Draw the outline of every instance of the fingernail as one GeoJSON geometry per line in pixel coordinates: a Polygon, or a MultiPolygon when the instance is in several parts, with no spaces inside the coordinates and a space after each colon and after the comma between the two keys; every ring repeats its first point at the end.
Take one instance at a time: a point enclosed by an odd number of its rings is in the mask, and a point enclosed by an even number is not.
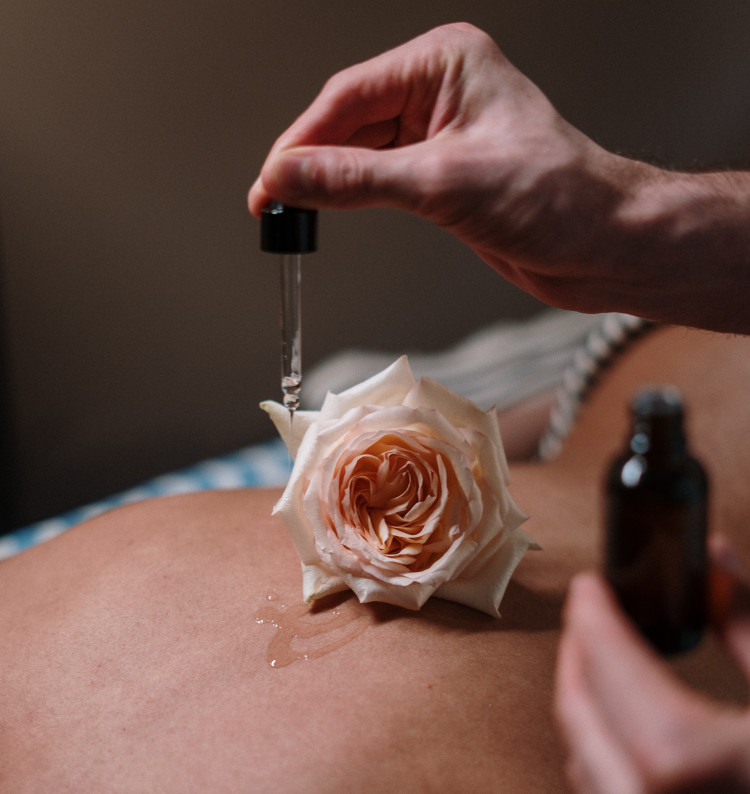
{"type": "Polygon", "coordinates": [[[311,162],[309,157],[291,154],[280,155],[273,169],[273,175],[280,193],[290,198],[301,197],[308,194],[312,186],[311,171],[311,162]]]}

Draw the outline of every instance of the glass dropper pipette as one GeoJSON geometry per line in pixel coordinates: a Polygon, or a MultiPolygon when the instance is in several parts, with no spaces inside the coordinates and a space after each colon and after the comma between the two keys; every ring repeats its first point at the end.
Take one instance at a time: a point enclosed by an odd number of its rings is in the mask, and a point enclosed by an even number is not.
{"type": "Polygon", "coordinates": [[[317,211],[289,207],[273,201],[262,213],[261,225],[261,247],[263,251],[280,254],[281,278],[281,325],[282,339],[281,362],[281,386],[284,406],[290,411],[290,421],[299,405],[302,377],[301,354],[301,254],[315,251],[317,247],[317,211]]]}
{"type": "Polygon", "coordinates": [[[284,405],[292,414],[299,407],[302,375],[301,356],[301,254],[297,253],[281,254],[281,330],[282,336],[281,359],[281,387],[283,396],[282,401],[284,405]]]}

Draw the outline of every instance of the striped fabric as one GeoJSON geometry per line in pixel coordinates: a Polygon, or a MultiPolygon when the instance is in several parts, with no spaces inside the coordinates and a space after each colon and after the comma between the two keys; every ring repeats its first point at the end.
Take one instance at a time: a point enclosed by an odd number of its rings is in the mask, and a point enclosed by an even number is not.
{"type": "MultiPolygon", "coordinates": [[[[447,388],[466,397],[485,410],[494,407],[501,410],[541,393],[549,393],[559,385],[562,373],[573,361],[575,355],[589,337],[614,317],[629,317],[625,315],[591,315],[558,310],[547,310],[526,321],[500,322],[478,330],[452,347],[435,353],[408,351],[410,365],[416,377],[427,376],[437,380],[447,388]]],[[[305,408],[319,409],[327,391],[338,393],[382,370],[394,361],[400,353],[353,349],[342,351],[323,362],[305,375],[302,398],[305,408]]]]}
{"type": "MultiPolygon", "coordinates": [[[[409,359],[415,375],[432,377],[487,410],[492,406],[503,409],[541,393],[557,390],[556,404],[551,415],[550,424],[539,445],[538,457],[547,461],[556,455],[573,425],[580,407],[603,370],[612,362],[629,341],[648,330],[650,323],[625,314],[586,315],[554,310],[524,322],[498,324],[482,329],[448,350],[433,354],[410,354],[409,359]]],[[[292,465],[283,442],[277,439],[161,476],[112,497],[0,537],[0,559],[6,558],[59,534],[77,524],[116,507],[159,496],[182,494],[201,490],[281,486],[286,484],[292,465]]],[[[327,390],[339,392],[381,370],[394,361],[397,354],[347,350],[327,360],[306,375],[303,393],[306,408],[319,408],[327,390]]]]}
{"type": "Polygon", "coordinates": [[[159,476],[141,485],[98,502],[18,530],[0,538],[0,559],[6,558],[50,538],[83,521],[94,517],[114,508],[159,496],[175,495],[203,490],[282,486],[287,482],[292,464],[285,446],[279,438],[270,442],[259,444],[219,458],[207,460],[186,469],[159,476]]]}
{"type": "Polygon", "coordinates": [[[561,450],[565,439],[573,427],[581,407],[603,373],[626,347],[632,341],[646,333],[653,327],[653,323],[627,314],[611,313],[602,316],[601,321],[588,335],[584,342],[575,352],[570,362],[563,372],[561,380],[556,392],[556,402],[551,412],[549,425],[539,442],[537,455],[540,460],[550,460],[557,456],[561,450]]]}

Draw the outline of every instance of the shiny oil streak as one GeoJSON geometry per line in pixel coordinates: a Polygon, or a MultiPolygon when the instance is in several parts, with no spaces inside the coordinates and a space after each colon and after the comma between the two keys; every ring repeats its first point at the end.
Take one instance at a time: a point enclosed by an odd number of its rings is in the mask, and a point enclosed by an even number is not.
{"type": "Polygon", "coordinates": [[[255,618],[258,625],[270,624],[274,629],[267,651],[267,660],[270,667],[281,668],[298,661],[307,661],[319,658],[347,645],[362,633],[370,622],[367,611],[354,599],[350,597],[327,609],[317,609],[303,603],[287,606],[282,603],[276,603],[277,597],[270,595],[266,606],[260,609],[255,618]]]}

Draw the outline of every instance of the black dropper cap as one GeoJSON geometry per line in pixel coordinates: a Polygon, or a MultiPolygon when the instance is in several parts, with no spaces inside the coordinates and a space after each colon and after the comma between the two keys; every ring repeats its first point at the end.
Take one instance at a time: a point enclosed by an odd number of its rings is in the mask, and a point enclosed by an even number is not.
{"type": "Polygon", "coordinates": [[[684,424],[684,404],[682,394],[673,386],[647,386],[638,391],[632,400],[631,407],[634,433],[631,439],[631,449],[639,454],[649,452],[653,455],[683,455],[687,452],[684,424]]]}
{"type": "Polygon", "coordinates": [[[679,390],[672,386],[650,385],[639,390],[631,401],[631,409],[635,416],[642,417],[670,417],[681,418],[683,414],[683,399],[679,390]]]}
{"type": "Polygon", "coordinates": [[[286,206],[278,202],[273,202],[262,210],[261,221],[261,250],[273,253],[307,253],[314,252],[317,248],[317,211],[286,206]]]}

